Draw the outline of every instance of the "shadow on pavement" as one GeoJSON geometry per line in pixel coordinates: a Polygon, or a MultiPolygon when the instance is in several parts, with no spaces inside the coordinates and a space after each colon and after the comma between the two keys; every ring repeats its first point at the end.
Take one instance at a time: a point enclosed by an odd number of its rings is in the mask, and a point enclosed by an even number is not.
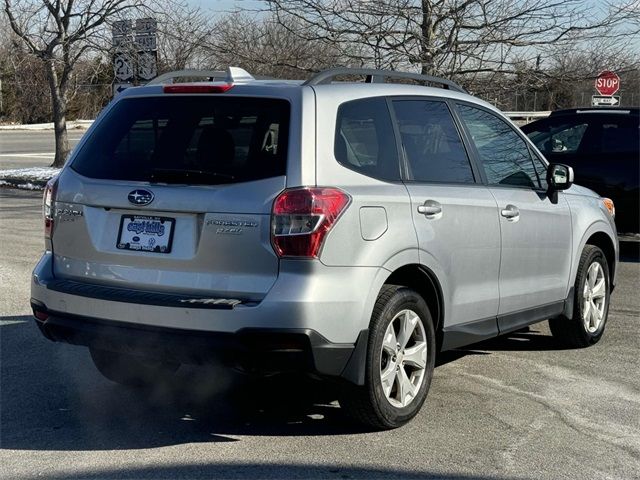
{"type": "Polygon", "coordinates": [[[30,316],[0,318],[0,422],[2,429],[0,448],[24,450],[103,450],[137,449],[198,442],[237,442],[230,435],[286,436],[356,434],[366,431],[348,422],[336,404],[330,404],[331,396],[322,391],[314,384],[301,378],[266,379],[264,383],[247,381],[245,377],[221,367],[196,367],[182,366],[171,382],[160,383],[152,389],[132,389],[115,384],[103,378],[94,367],[86,348],[53,343],[42,337],[30,316]]]}
{"type": "MultiPolygon", "coordinates": [[[[48,341],[42,337],[30,316],[0,318],[0,421],[2,428],[0,448],[22,450],[106,450],[139,449],[200,442],[235,442],[237,435],[268,436],[346,435],[364,433],[364,429],[348,422],[335,402],[331,390],[300,378],[269,379],[259,382],[249,382],[242,376],[222,367],[196,367],[182,366],[170,382],[160,382],[153,389],[143,390],[122,387],[102,378],[93,365],[87,349],[48,341]]],[[[443,365],[467,355],[487,355],[492,350],[544,350],[552,348],[550,337],[535,333],[517,333],[510,336],[478,344],[471,348],[443,353],[437,365],[443,365]]],[[[172,477],[172,472],[159,470],[151,476],[172,477]]],[[[195,475],[200,467],[192,466],[195,475]]]]}
{"type": "MultiPolygon", "coordinates": [[[[289,478],[320,479],[356,479],[360,478],[373,479],[430,479],[453,480],[473,480],[505,478],[493,476],[489,477],[443,474],[421,470],[414,471],[393,469],[364,468],[350,467],[337,467],[326,465],[300,464],[255,463],[207,463],[196,465],[173,465],[159,467],[125,468],[115,470],[85,471],[75,474],[66,473],[47,477],[51,480],[82,480],[140,479],[155,478],[170,479],[205,479],[216,478],[235,479],[258,478],[278,479],[289,478]]],[[[31,477],[35,479],[42,477],[31,477]]]]}

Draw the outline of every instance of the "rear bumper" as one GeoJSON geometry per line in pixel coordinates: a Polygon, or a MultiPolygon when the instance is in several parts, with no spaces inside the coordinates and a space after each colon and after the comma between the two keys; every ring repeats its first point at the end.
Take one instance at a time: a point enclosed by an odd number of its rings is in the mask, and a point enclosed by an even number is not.
{"type": "Polygon", "coordinates": [[[157,292],[137,292],[129,290],[126,284],[116,287],[97,284],[90,276],[73,281],[54,277],[52,253],[45,253],[33,271],[31,285],[31,298],[45,305],[49,310],[71,315],[109,320],[137,326],[163,327],[197,331],[234,333],[247,328],[292,329],[307,329],[316,331],[333,344],[354,344],[361,330],[368,328],[371,314],[379,290],[388,274],[385,269],[370,267],[327,267],[316,261],[283,261],[276,281],[265,297],[259,302],[232,305],[224,304],[213,305],[183,302],[183,295],[161,294],[157,292]]]}
{"type": "MultiPolygon", "coordinates": [[[[53,341],[183,363],[197,364],[220,363],[248,372],[262,375],[275,373],[302,372],[316,374],[322,376],[341,377],[351,381],[349,373],[359,361],[354,353],[356,345],[333,344],[311,329],[282,329],[248,328],[234,333],[198,331],[124,324],[102,319],[72,315],[48,310],[44,304],[31,300],[37,325],[45,337],[53,341]],[[354,366],[348,367],[354,361],[354,366]]],[[[366,332],[361,336],[366,339],[366,332]]]]}
{"type": "Polygon", "coordinates": [[[382,269],[365,267],[359,268],[326,267],[318,262],[292,262],[282,267],[277,280],[267,296],[260,303],[220,304],[184,303],[184,296],[144,292],[55,278],[52,272],[52,255],[46,252],[33,272],[31,287],[32,307],[41,314],[38,324],[44,335],[51,340],[129,353],[175,359],[183,363],[205,363],[218,360],[246,369],[266,372],[304,371],[324,376],[342,377],[356,384],[363,384],[368,324],[376,295],[386,276],[382,269]]]}

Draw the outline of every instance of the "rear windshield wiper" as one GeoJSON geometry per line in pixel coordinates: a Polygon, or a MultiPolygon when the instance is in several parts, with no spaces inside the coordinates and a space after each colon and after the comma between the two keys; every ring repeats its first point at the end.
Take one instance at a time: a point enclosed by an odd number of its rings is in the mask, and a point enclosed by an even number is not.
{"type": "Polygon", "coordinates": [[[203,170],[187,169],[154,168],[151,172],[151,182],[183,183],[210,183],[214,181],[217,183],[227,183],[234,180],[235,176],[229,174],[203,170]]]}

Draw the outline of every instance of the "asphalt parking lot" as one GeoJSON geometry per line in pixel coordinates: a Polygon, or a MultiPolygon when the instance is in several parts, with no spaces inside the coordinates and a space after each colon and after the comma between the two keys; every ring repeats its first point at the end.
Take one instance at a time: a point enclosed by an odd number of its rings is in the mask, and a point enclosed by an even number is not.
{"type": "MultiPolygon", "coordinates": [[[[50,130],[31,131],[19,130],[0,130],[0,169],[6,169],[49,166],[53,162],[55,147],[53,132],[50,130]]],[[[73,129],[68,131],[69,144],[72,149],[87,130],[82,129],[73,129]]]]}
{"type": "Polygon", "coordinates": [[[151,390],[133,390],[108,382],[95,370],[86,349],[48,342],[39,333],[29,314],[29,275],[43,248],[40,193],[0,189],[0,279],[2,287],[0,306],[0,478],[14,479],[209,478],[438,478],[455,479],[514,478],[549,479],[565,478],[622,479],[640,478],[640,295],[640,265],[636,249],[626,246],[605,336],[597,346],[583,350],[558,350],[544,322],[520,333],[445,354],[439,359],[428,400],[419,415],[409,425],[391,432],[366,432],[348,424],[335,404],[319,392],[307,395],[308,389],[298,380],[271,382],[261,389],[222,369],[182,367],[174,381],[151,390]],[[311,395],[316,404],[305,401],[311,395]]]}

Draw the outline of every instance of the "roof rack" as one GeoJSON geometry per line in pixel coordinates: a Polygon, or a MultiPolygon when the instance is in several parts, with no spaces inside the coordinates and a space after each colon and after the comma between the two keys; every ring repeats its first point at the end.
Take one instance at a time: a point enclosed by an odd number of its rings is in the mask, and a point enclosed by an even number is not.
{"type": "Polygon", "coordinates": [[[254,77],[243,69],[238,67],[228,67],[225,71],[188,69],[169,72],[163,74],[151,80],[147,85],[155,85],[169,83],[173,83],[176,78],[192,77],[209,79],[209,81],[220,80],[229,83],[241,83],[254,80],[254,77]]]}
{"type": "Polygon", "coordinates": [[[385,78],[396,78],[409,79],[440,84],[443,88],[448,89],[462,93],[468,93],[462,87],[450,80],[438,77],[409,72],[401,72],[362,68],[352,68],[340,67],[322,71],[315,74],[302,85],[318,85],[331,83],[335,77],[342,75],[362,75],[366,76],[365,83],[385,83],[385,78]]]}

